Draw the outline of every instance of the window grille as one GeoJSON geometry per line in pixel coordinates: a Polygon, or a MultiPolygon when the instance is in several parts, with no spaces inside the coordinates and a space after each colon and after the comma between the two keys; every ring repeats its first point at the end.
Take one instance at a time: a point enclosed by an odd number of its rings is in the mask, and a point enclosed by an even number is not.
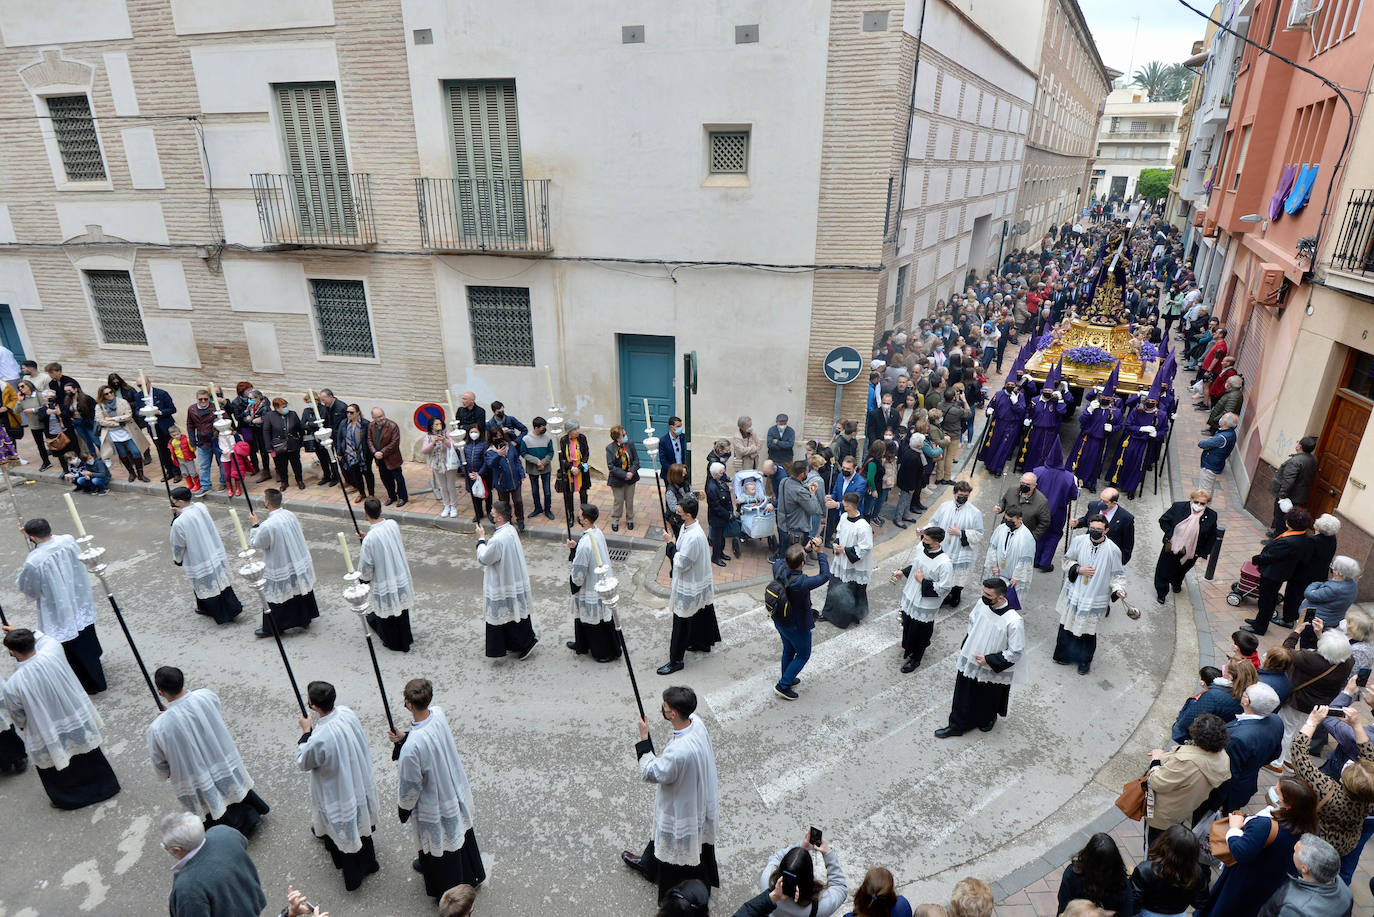
{"type": "Polygon", "coordinates": [[[313,279],[310,281],[321,350],[324,355],[363,358],[375,358],[375,352],[364,285],[361,281],[350,280],[313,279]]]}
{"type": "Polygon", "coordinates": [[[748,160],[749,131],[721,131],[710,133],[710,150],[709,173],[714,174],[742,174],[747,172],[748,160]]]}
{"type": "Polygon", "coordinates": [[[147,345],[146,335],[129,271],[93,270],[85,273],[101,337],[105,344],[147,345]]]}
{"type": "Polygon", "coordinates": [[[84,95],[51,97],[46,100],[59,153],[67,179],[71,181],[105,181],[107,176],[88,98],[84,95]]]}
{"type": "Polygon", "coordinates": [[[470,286],[468,291],[470,325],[475,363],[482,364],[535,366],[529,288],[470,286]]]}

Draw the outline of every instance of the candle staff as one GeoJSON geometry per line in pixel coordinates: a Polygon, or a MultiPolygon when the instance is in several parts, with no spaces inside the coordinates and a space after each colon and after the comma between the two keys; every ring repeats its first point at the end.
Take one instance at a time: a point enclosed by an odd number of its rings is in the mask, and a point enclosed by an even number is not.
{"type": "Polygon", "coordinates": [[[351,521],[358,537],[363,538],[351,501],[348,496],[347,489],[339,458],[334,452],[333,431],[324,421],[316,401],[313,390],[309,390],[308,396],[315,418],[314,422],[316,429],[314,434],[317,447],[325,450],[326,456],[334,468],[344,504],[348,510],[351,521]]]}
{"type": "Polygon", "coordinates": [[[369,612],[370,584],[363,581],[361,571],[355,570],[343,533],[339,533],[340,548],[345,559],[346,571],[344,578],[350,584],[344,588],[343,596],[360,620],[389,728],[392,732],[396,731],[368,620],[372,616],[369,612]]]}

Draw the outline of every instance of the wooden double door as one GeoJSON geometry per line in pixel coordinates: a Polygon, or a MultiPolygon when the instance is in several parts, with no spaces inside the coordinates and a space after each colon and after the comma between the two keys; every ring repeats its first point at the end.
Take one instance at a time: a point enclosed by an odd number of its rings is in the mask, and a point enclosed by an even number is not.
{"type": "Polygon", "coordinates": [[[1374,408],[1374,402],[1346,388],[1340,388],[1334,394],[1317,450],[1318,469],[1308,507],[1314,517],[1333,511],[1339,503],[1350,473],[1358,449],[1374,408]]]}

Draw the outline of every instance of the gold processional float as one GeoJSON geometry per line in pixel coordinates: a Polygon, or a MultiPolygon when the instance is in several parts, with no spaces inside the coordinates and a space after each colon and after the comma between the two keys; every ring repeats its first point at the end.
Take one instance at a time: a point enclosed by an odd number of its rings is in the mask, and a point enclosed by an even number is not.
{"type": "Polygon", "coordinates": [[[1116,269],[1125,247],[1124,234],[1115,233],[1109,239],[1107,250],[1117,249],[1110,265],[1102,266],[1105,276],[1098,285],[1085,315],[1071,317],[1066,328],[1060,327],[1048,332],[1051,341],[1028,359],[1025,368],[1026,375],[1042,384],[1062,357],[1062,379],[1074,387],[1085,389],[1104,385],[1119,359],[1120,367],[1116,389],[1119,397],[1148,391],[1158,368],[1159,355],[1155,347],[1132,335],[1128,313],[1124,306],[1116,269]],[[1153,360],[1142,358],[1142,348],[1155,355],[1153,360]]]}

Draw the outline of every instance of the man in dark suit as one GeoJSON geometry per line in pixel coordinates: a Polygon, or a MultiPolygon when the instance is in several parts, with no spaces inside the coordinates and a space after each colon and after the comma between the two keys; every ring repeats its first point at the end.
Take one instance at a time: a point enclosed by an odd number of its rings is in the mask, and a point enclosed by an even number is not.
{"type": "MultiPolygon", "coordinates": [[[[346,420],[346,406],[329,388],[319,390],[317,403],[319,410],[319,419],[329,430],[334,431],[346,420]]],[[[320,486],[330,486],[338,483],[339,477],[334,464],[325,450],[316,450],[316,457],[321,466],[320,486]]]]}
{"type": "Polygon", "coordinates": [[[658,442],[658,469],[660,474],[666,474],[668,468],[674,464],[685,464],[685,454],[686,444],[682,433],[683,423],[681,418],[675,415],[668,419],[668,432],[661,437],[658,442]]]}
{"type": "Polygon", "coordinates": [[[1286,516],[1287,531],[1266,543],[1261,552],[1253,557],[1252,561],[1258,568],[1261,575],[1257,599],[1259,609],[1255,618],[1247,619],[1241,629],[1260,635],[1264,635],[1276,608],[1280,589],[1309,558],[1312,548],[1308,535],[1313,525],[1312,517],[1306,510],[1299,507],[1288,512],[1286,516]]]}
{"type": "Polygon", "coordinates": [[[1085,527],[1085,520],[1100,514],[1108,523],[1107,537],[1120,548],[1123,565],[1128,564],[1133,552],[1135,536],[1133,514],[1119,506],[1119,491],[1111,486],[1101,491],[1099,500],[1089,502],[1083,516],[1073,521],[1073,528],[1085,527]]]}
{"type": "Polygon", "coordinates": [[[873,443],[882,441],[884,433],[888,430],[896,426],[897,417],[892,406],[892,396],[889,392],[881,396],[881,403],[867,414],[865,426],[866,448],[873,443]]]}
{"type": "Polygon", "coordinates": [[[1231,768],[1231,777],[1213,792],[1208,804],[1209,808],[1217,808],[1226,813],[1238,810],[1247,805],[1256,792],[1259,771],[1265,764],[1278,758],[1282,752],[1284,724],[1275,711],[1279,705],[1279,699],[1273,688],[1261,682],[1252,685],[1245,692],[1241,701],[1243,713],[1227,724],[1229,738],[1226,748],[1231,768]]]}

